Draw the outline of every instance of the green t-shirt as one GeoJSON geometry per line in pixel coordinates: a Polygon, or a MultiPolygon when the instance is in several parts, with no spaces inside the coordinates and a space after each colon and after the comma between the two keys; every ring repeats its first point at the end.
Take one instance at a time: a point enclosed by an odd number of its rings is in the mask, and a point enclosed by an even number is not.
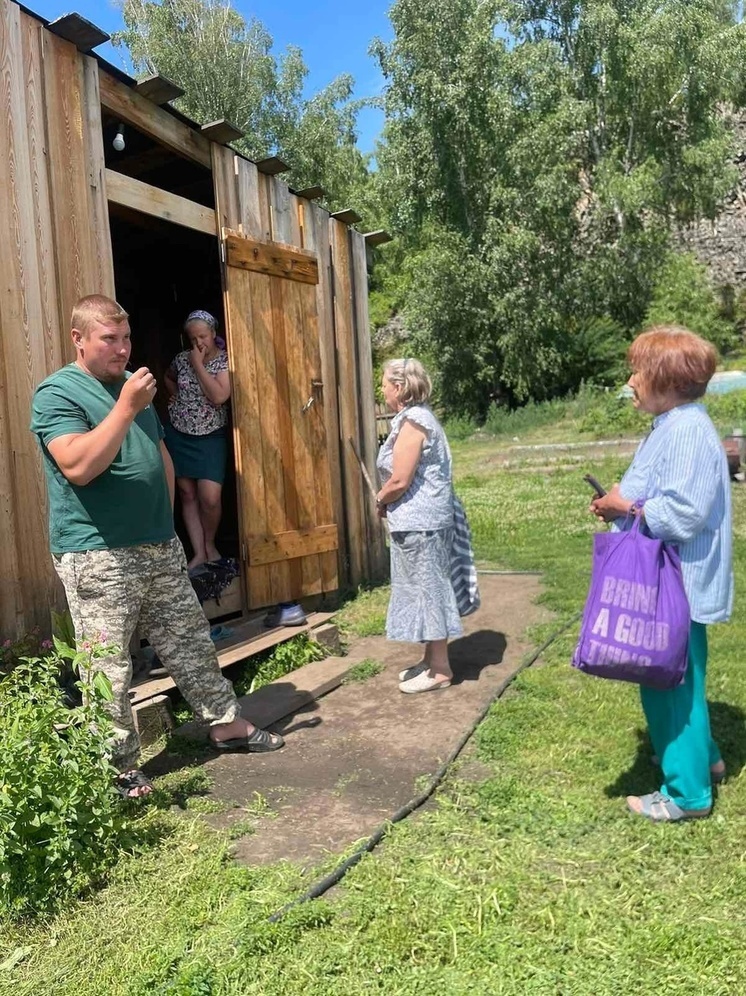
{"type": "Polygon", "coordinates": [[[111,465],[87,485],[77,486],[67,480],[48,451],[48,443],[63,435],[87,432],[99,425],[112,410],[124,383],[104,384],[74,364],[70,364],[50,376],[37,387],[33,398],[31,430],[38,438],[42,449],[49,496],[49,523],[50,545],[53,554],[124,547],[168,541],[174,537],[173,513],[160,447],[164,432],[152,404],[137,415],[111,465]]]}

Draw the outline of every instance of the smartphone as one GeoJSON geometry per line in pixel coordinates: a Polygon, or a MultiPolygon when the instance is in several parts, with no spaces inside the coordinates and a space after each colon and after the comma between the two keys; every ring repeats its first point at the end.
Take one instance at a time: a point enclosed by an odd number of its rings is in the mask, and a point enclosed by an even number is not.
{"type": "Polygon", "coordinates": [[[586,474],[583,479],[596,492],[597,497],[601,498],[605,496],[607,492],[594,476],[590,474],[586,474]]]}

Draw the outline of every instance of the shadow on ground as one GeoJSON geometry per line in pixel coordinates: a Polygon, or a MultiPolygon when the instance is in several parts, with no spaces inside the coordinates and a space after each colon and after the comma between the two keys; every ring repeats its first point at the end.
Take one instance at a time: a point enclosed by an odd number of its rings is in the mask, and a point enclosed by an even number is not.
{"type": "Polygon", "coordinates": [[[507,638],[504,633],[490,630],[481,630],[468,634],[454,641],[449,648],[449,656],[454,675],[453,686],[466,681],[478,681],[483,668],[502,663],[507,647],[507,638]]]}
{"type": "MultiPolygon", "coordinates": [[[[718,701],[709,703],[712,734],[720,749],[725,763],[728,778],[737,778],[746,763],[746,715],[741,708],[728,703],[718,701]]],[[[637,733],[638,740],[636,754],[629,768],[620,774],[616,780],[605,789],[605,794],[611,798],[645,794],[659,789],[661,784],[661,770],[651,762],[653,751],[647,731],[640,729],[637,733]]]]}

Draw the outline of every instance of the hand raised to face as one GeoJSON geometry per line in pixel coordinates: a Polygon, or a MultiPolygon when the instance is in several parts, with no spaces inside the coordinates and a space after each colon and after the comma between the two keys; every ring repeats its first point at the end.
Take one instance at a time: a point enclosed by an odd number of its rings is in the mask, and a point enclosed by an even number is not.
{"type": "Polygon", "coordinates": [[[147,367],[141,367],[128,378],[122,387],[119,400],[135,415],[143,410],[152,402],[157,390],[156,379],[147,367]]]}
{"type": "Polygon", "coordinates": [[[193,367],[200,366],[204,366],[206,362],[207,352],[207,343],[195,339],[192,344],[189,355],[191,363],[193,367]]]}

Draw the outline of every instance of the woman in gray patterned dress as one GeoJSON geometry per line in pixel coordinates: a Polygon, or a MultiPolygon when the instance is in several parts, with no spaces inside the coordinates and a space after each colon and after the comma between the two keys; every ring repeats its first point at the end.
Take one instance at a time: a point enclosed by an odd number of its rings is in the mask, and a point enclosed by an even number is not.
{"type": "Polygon", "coordinates": [[[389,436],[380,449],[377,464],[382,484],[376,499],[379,515],[386,517],[390,528],[391,574],[391,595],[387,616],[387,637],[392,640],[425,644],[422,662],[399,673],[400,691],[407,693],[446,689],[451,683],[452,675],[448,657],[447,640],[461,635],[462,629],[451,579],[451,551],[453,519],[452,464],[450,450],[443,429],[427,403],[431,393],[431,382],[421,363],[410,358],[390,361],[383,370],[382,389],[387,407],[395,413],[389,436]]]}
{"type": "Polygon", "coordinates": [[[194,311],[188,317],[183,328],[192,348],[178,353],[164,377],[169,397],[169,420],[165,427],[165,441],[174,463],[184,522],[194,553],[187,566],[194,571],[206,563],[221,562],[221,556],[215,545],[215,538],[222,514],[222,491],[227,459],[227,438],[228,402],[231,389],[227,355],[222,341],[217,338],[217,320],[207,311],[194,311]]]}

